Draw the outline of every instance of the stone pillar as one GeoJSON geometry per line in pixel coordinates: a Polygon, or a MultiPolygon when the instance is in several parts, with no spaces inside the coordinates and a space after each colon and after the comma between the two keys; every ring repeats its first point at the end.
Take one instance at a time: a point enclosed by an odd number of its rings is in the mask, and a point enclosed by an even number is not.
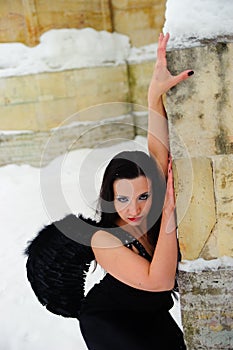
{"type": "MultiPolygon", "coordinates": [[[[173,49],[168,52],[168,66],[173,74],[177,74],[186,69],[193,69],[195,73],[191,78],[181,83],[168,92],[166,101],[170,130],[170,138],[175,170],[175,185],[177,197],[178,229],[183,262],[190,261],[194,264],[198,264],[201,257],[205,261],[213,262],[222,257],[233,257],[233,151],[232,137],[233,133],[233,87],[232,83],[233,75],[232,60],[233,42],[221,42],[217,39],[199,46],[182,49],[173,49]]],[[[220,268],[216,270],[201,268],[198,273],[191,271],[181,271],[180,278],[181,303],[183,326],[188,350],[203,349],[233,349],[233,336],[232,285],[232,269],[222,264],[220,268]]]]}

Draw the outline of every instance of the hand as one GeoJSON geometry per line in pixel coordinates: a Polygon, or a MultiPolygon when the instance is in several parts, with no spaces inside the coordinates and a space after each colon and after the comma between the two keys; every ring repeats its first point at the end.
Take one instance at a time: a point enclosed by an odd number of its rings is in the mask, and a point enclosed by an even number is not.
{"type": "Polygon", "coordinates": [[[167,185],[164,203],[163,210],[163,220],[167,221],[166,222],[165,228],[166,226],[166,233],[168,233],[172,232],[176,229],[177,223],[176,224],[176,219],[175,206],[176,208],[175,201],[174,185],[173,180],[172,162],[171,155],[169,159],[168,170],[167,181],[167,185]]]}
{"type": "Polygon", "coordinates": [[[169,32],[165,35],[160,33],[158,42],[157,55],[157,59],[155,64],[154,69],[148,92],[148,101],[150,106],[157,102],[163,94],[167,92],[171,88],[176,85],[180,82],[186,79],[194,73],[192,70],[186,70],[179,74],[175,76],[171,75],[171,74],[167,68],[166,49],[169,38],[169,32]]]}

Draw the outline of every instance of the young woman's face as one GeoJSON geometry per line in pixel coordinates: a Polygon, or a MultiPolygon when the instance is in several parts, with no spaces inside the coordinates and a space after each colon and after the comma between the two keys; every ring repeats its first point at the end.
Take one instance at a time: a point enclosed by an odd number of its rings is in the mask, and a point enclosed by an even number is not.
{"type": "Polygon", "coordinates": [[[135,226],[140,225],[144,221],[148,214],[150,210],[152,202],[152,187],[151,180],[144,176],[140,176],[134,179],[120,179],[115,181],[113,185],[114,197],[114,203],[115,209],[119,216],[122,224],[129,224],[135,226]]]}

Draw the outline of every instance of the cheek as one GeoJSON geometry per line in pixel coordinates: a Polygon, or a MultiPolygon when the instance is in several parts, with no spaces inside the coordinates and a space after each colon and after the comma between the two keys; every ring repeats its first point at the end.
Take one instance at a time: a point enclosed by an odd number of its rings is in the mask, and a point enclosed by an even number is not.
{"type": "Polygon", "coordinates": [[[117,201],[114,201],[114,206],[117,213],[122,213],[122,215],[125,211],[126,209],[127,211],[127,204],[125,203],[121,203],[117,201]]]}
{"type": "Polygon", "coordinates": [[[152,204],[152,200],[150,197],[143,205],[143,211],[147,213],[150,211],[152,204]]]}

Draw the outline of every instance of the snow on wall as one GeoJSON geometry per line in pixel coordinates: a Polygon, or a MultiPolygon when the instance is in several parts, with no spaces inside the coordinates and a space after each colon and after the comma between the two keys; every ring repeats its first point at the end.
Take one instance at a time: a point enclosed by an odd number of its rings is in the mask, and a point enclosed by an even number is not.
{"type": "MultiPolygon", "coordinates": [[[[53,29],[41,35],[39,44],[32,48],[20,43],[5,43],[0,44],[0,77],[4,77],[17,75],[34,74],[43,72],[58,71],[75,68],[88,67],[103,65],[119,64],[127,60],[131,62],[138,62],[155,58],[156,48],[156,42],[140,48],[130,47],[130,40],[128,36],[116,32],[112,33],[105,31],[97,31],[92,28],[86,28],[82,29],[53,29]]],[[[226,41],[233,33],[233,0],[168,0],[166,6],[164,32],[170,32],[171,36],[168,47],[185,47],[195,45],[199,45],[201,39],[206,38],[210,39],[219,36],[223,36],[226,41]]]]}
{"type": "Polygon", "coordinates": [[[195,260],[183,260],[179,265],[179,270],[187,272],[197,272],[209,270],[215,271],[221,268],[233,268],[233,257],[224,256],[219,258],[210,260],[206,260],[202,258],[199,258],[195,260]]]}
{"type": "Polygon", "coordinates": [[[233,35],[233,1],[231,0],[174,0],[168,0],[166,4],[164,32],[168,32],[172,35],[169,44],[170,47],[184,47],[200,45],[200,39],[211,39],[221,35],[222,37],[233,35]]]}

